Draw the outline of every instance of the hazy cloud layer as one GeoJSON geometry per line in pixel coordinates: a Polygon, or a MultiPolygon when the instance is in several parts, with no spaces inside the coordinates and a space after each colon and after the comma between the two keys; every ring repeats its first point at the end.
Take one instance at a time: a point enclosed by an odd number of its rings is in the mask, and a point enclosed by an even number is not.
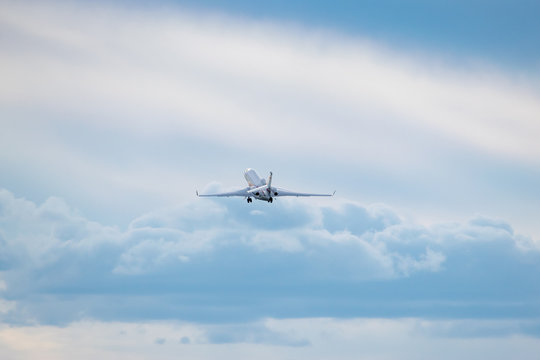
{"type": "Polygon", "coordinates": [[[213,201],[204,199],[140,216],[125,230],[109,227],[87,220],[58,198],[51,198],[39,205],[14,196],[6,189],[0,192],[1,279],[2,317],[10,323],[64,323],[87,317],[110,320],[122,320],[175,318],[199,321],[249,320],[263,317],[364,316],[523,317],[540,315],[537,301],[540,289],[535,277],[540,267],[540,252],[532,241],[515,233],[510,225],[500,220],[477,217],[463,223],[450,223],[425,226],[404,220],[393,210],[383,205],[364,206],[346,201],[335,201],[332,206],[314,205],[308,201],[281,199],[271,205],[259,201],[249,205],[240,199],[213,201]]]}
{"type": "Polygon", "coordinates": [[[130,323],[126,322],[105,322],[86,320],[76,322],[64,327],[42,326],[0,327],[0,356],[4,359],[71,359],[76,352],[78,359],[145,359],[149,358],[170,359],[184,358],[197,359],[214,359],[217,352],[222,359],[272,359],[292,357],[318,359],[338,358],[343,359],[371,359],[375,358],[394,359],[452,359],[459,358],[472,359],[486,357],[493,359],[517,358],[526,360],[535,359],[540,347],[540,339],[523,330],[534,326],[538,332],[539,321],[521,320],[489,321],[485,320],[429,320],[413,318],[403,319],[351,319],[345,320],[325,318],[285,319],[268,318],[257,322],[245,324],[200,324],[172,321],[130,323]]]}

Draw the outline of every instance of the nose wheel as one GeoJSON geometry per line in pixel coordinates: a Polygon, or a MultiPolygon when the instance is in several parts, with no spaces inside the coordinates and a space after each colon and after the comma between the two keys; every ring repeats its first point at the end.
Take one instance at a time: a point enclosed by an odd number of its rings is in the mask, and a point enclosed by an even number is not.
{"type": "Polygon", "coordinates": [[[249,196],[247,199],[247,203],[251,203],[252,201],[252,200],[249,196]]]}
{"type": "Polygon", "coordinates": [[[274,202],[273,201],[273,199],[271,196],[268,201],[270,203],[274,202]]]}

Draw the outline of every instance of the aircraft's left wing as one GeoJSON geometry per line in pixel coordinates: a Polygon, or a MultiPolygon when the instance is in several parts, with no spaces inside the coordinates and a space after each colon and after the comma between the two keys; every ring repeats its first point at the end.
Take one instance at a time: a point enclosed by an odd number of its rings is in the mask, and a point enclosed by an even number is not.
{"type": "Polygon", "coordinates": [[[335,194],[335,190],[332,194],[325,194],[305,193],[295,192],[280,188],[272,188],[273,196],[273,197],[290,196],[300,197],[321,196],[321,197],[328,196],[332,196],[335,194]]]}
{"type": "Polygon", "coordinates": [[[197,196],[202,197],[222,197],[241,196],[245,196],[245,197],[249,196],[248,191],[250,188],[248,187],[237,191],[220,193],[210,194],[199,194],[197,190],[196,192],[197,196]]]}

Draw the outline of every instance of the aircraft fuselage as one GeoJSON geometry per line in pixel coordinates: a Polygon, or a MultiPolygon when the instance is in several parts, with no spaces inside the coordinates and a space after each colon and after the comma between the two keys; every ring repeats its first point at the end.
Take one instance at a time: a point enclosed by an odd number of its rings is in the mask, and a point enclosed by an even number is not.
{"type": "Polygon", "coordinates": [[[250,188],[250,195],[248,198],[248,202],[250,202],[250,197],[263,201],[271,202],[273,201],[273,197],[278,195],[277,189],[271,187],[271,178],[272,174],[270,174],[269,180],[259,177],[255,170],[249,168],[244,172],[244,176],[250,188]]]}

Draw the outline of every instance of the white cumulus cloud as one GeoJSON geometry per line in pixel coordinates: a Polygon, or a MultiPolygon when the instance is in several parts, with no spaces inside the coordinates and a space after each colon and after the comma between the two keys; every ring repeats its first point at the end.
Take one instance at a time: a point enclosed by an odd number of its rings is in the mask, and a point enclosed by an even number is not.
{"type": "Polygon", "coordinates": [[[335,315],[343,311],[348,315],[383,314],[388,311],[400,314],[422,314],[433,307],[439,311],[472,311],[478,302],[494,303],[486,308],[486,317],[505,310],[510,317],[519,314],[520,308],[533,310],[537,291],[530,274],[538,270],[540,251],[536,246],[523,247],[527,240],[502,221],[479,216],[464,223],[450,223],[427,226],[404,220],[392,209],[381,205],[365,207],[349,201],[338,201],[331,207],[293,199],[284,199],[271,205],[259,202],[248,205],[235,201],[197,201],[142,215],[124,231],[87,220],[59,198],[52,198],[39,205],[2,190],[0,194],[0,216],[1,254],[9,254],[1,258],[3,310],[5,320],[16,323],[31,321],[61,323],[88,316],[106,319],[143,318],[160,318],[166,314],[173,317],[200,320],[214,312],[225,318],[253,318],[278,313],[282,316],[313,315],[335,315]],[[462,307],[446,307],[449,299],[462,301],[462,307]],[[130,306],[123,306],[119,299],[130,299],[130,306]],[[444,286],[448,299],[436,290],[444,286]],[[321,301],[341,306],[320,306],[321,301]],[[253,209],[266,215],[252,215],[253,209]],[[410,307],[414,302],[426,305],[410,307]],[[478,295],[477,288],[485,289],[478,295]]]}

